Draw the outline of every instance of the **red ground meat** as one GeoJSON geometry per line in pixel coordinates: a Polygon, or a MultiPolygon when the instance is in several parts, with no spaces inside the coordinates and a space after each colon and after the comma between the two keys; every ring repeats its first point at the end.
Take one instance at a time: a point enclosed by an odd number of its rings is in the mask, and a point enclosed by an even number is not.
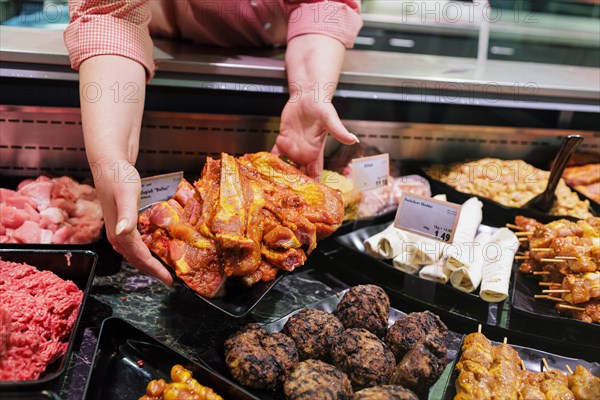
{"type": "Polygon", "coordinates": [[[0,311],[0,327],[7,325],[2,322],[6,320],[10,321],[10,332],[5,336],[0,328],[0,381],[11,380],[34,380],[39,378],[49,364],[56,360],[64,354],[68,345],[67,341],[76,321],[83,294],[73,282],[63,280],[50,271],[40,271],[30,265],[7,262],[0,260],[0,304],[4,307],[0,311]],[[2,357],[2,342],[6,348],[2,357]]]}
{"type": "Polygon", "coordinates": [[[0,305],[0,358],[1,360],[6,353],[8,348],[8,342],[10,334],[11,316],[7,309],[0,305]]]}

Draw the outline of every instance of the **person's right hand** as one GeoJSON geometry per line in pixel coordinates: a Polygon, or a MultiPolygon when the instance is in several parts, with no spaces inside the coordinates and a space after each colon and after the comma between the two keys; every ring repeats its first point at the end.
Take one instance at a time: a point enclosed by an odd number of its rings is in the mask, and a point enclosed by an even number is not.
{"type": "Polygon", "coordinates": [[[107,162],[90,164],[93,173],[95,185],[102,209],[108,238],[114,249],[125,257],[139,271],[157,278],[168,286],[172,286],[173,280],[167,269],[156,259],[152,256],[146,245],[142,242],[140,234],[137,229],[138,206],[140,197],[141,183],[139,173],[128,160],[112,160],[107,162]]]}

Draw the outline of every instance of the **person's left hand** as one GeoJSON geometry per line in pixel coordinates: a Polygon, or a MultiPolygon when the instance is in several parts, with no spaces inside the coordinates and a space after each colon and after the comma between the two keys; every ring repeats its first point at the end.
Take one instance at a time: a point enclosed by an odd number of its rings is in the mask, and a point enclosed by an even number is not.
{"type": "Polygon", "coordinates": [[[312,178],[318,179],[323,169],[323,152],[328,132],[339,141],[344,144],[350,145],[359,142],[358,138],[344,127],[332,103],[328,102],[315,102],[311,96],[300,97],[300,99],[292,97],[287,103],[282,112],[279,134],[272,152],[278,155],[287,157],[292,161],[299,164],[301,170],[312,178]]]}

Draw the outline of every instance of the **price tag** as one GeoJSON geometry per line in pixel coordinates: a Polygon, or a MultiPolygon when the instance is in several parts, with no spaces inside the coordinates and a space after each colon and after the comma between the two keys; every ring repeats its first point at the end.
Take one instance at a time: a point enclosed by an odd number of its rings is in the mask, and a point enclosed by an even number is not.
{"type": "Polygon", "coordinates": [[[376,189],[387,185],[389,177],[389,153],[373,156],[354,159],[352,161],[352,175],[355,189],[361,191],[376,189]]]}
{"type": "Polygon", "coordinates": [[[176,192],[177,188],[183,177],[183,171],[148,177],[141,179],[141,187],[140,210],[151,204],[170,199],[176,192]]]}
{"type": "Polygon", "coordinates": [[[445,243],[452,244],[461,211],[461,205],[417,195],[404,193],[401,197],[394,224],[397,228],[431,238],[445,243]]]}

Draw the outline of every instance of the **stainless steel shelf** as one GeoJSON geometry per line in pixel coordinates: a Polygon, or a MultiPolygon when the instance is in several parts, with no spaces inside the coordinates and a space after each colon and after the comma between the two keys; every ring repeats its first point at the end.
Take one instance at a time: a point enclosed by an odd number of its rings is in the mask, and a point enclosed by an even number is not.
{"type": "MultiPolygon", "coordinates": [[[[403,94],[422,93],[457,93],[459,97],[478,98],[489,93],[504,99],[513,99],[514,104],[541,101],[586,103],[588,112],[600,112],[600,69],[491,60],[479,68],[475,60],[466,58],[351,50],[347,52],[340,79],[340,90],[360,86],[360,91],[403,94]]],[[[157,40],[155,44],[155,56],[159,70],[151,85],[190,85],[199,82],[226,82],[231,80],[272,85],[273,90],[285,90],[284,54],[282,50],[238,51],[205,48],[186,43],[179,43],[157,40]]],[[[78,75],[69,69],[69,61],[62,37],[62,32],[30,28],[0,27],[0,77],[69,80],[78,80],[78,75]]],[[[214,85],[210,88],[220,89],[214,85]]]]}

